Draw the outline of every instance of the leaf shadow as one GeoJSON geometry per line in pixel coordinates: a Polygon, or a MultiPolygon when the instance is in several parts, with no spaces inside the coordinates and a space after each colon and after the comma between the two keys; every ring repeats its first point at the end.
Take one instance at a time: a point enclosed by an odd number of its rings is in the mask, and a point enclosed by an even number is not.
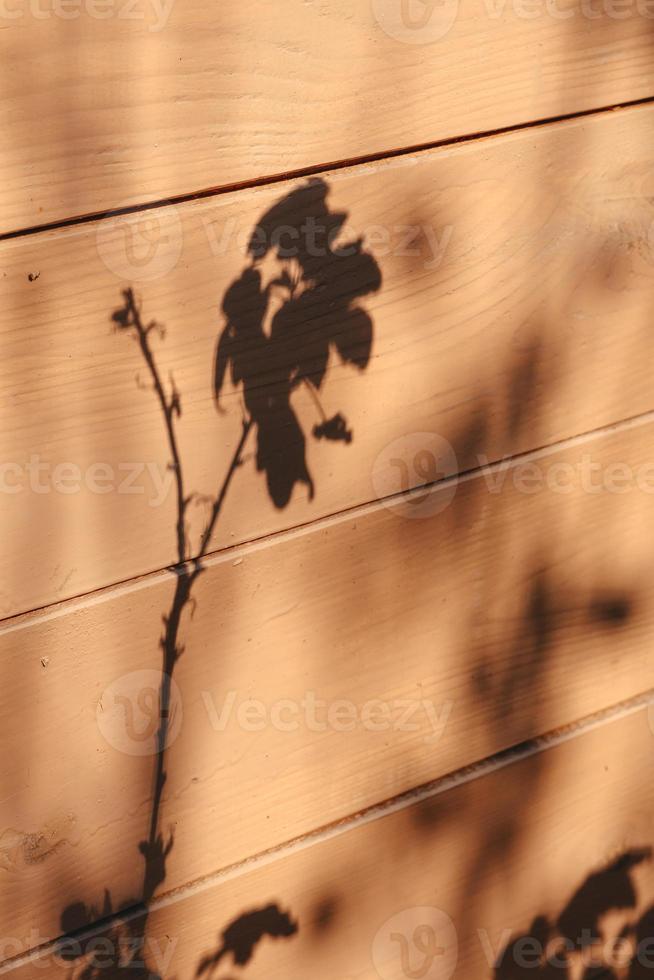
{"type": "MultiPolygon", "coordinates": [[[[98,906],[74,900],[61,913],[57,957],[70,967],[77,980],[107,980],[129,968],[129,977],[158,979],[162,974],[151,968],[147,931],[150,904],[167,880],[167,861],[175,843],[172,830],[165,835],[161,828],[168,763],[168,739],[172,717],[171,688],[176,665],[186,650],[180,636],[183,611],[194,602],[192,588],[200,575],[229,489],[238,470],[245,465],[244,450],[251,432],[256,438],[256,471],[265,475],[269,497],[276,509],[287,507],[296,484],[305,484],[310,500],[316,490],[306,462],[306,436],[290,399],[299,386],[307,388],[320,419],[311,430],[313,438],[351,445],[354,433],[341,412],[327,418],[319,396],[333,354],[344,365],[363,372],[369,364],[373,343],[373,321],[357,301],[381,287],[381,271],[372,254],[364,250],[362,238],[340,244],[336,240],[348,214],[330,211],[327,201],[329,187],[323,179],[311,179],[276,203],[262,217],[253,230],[247,249],[250,263],[226,291],[221,306],[227,322],[219,335],[215,354],[212,391],[217,411],[222,414],[221,398],[228,371],[233,385],[241,390],[243,409],[241,434],[221,484],[209,504],[209,512],[198,542],[191,541],[188,512],[197,495],[188,491],[177,429],[183,410],[183,397],[172,376],[166,381],[158,367],[155,343],[165,341],[165,328],[155,320],[147,321],[132,287],[124,288],[121,305],[110,315],[113,329],[134,339],[147,369],[148,383],[137,378],[138,387],[151,391],[157,400],[165,428],[176,490],[176,543],[175,588],[171,605],[162,617],[163,631],[160,640],[162,678],[157,700],[156,747],[148,834],[137,846],[144,866],[141,893],[117,904],[107,887],[98,906]],[[264,286],[261,263],[271,258],[276,270],[272,279],[264,286]]],[[[249,963],[262,939],[290,939],[299,932],[299,923],[273,902],[240,914],[221,931],[216,949],[201,957],[196,975],[212,977],[227,957],[237,969],[249,963]]]]}

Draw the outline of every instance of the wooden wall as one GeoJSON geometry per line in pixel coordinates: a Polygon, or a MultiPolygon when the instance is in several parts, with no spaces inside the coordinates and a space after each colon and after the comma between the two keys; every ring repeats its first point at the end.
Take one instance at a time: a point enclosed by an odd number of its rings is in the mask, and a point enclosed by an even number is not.
{"type": "Polygon", "coordinates": [[[221,0],[16,0],[0,8],[0,338],[0,973],[27,978],[199,977],[340,980],[579,978],[646,980],[654,966],[654,599],[654,176],[654,8],[645,0],[428,0],[221,0]]]}

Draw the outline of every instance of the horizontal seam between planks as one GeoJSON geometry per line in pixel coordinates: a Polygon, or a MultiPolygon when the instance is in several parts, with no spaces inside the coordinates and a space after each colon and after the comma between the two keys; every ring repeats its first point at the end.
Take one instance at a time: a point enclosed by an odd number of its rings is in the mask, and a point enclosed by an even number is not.
{"type": "MultiPolygon", "coordinates": [[[[491,476],[577,446],[594,443],[608,435],[624,432],[654,423],[654,409],[650,411],[530,450],[506,456],[499,460],[472,468],[450,477],[346,508],[338,512],[287,528],[265,534],[257,538],[210,552],[202,559],[201,565],[204,570],[256,553],[275,543],[288,541],[387,509],[389,505],[400,505],[417,493],[428,495],[450,490],[454,487],[491,476]]],[[[0,618],[0,637],[19,630],[32,627],[154,585],[189,573],[194,567],[194,560],[191,556],[186,562],[162,567],[99,587],[62,600],[0,618]]]]}
{"type": "Polygon", "coordinates": [[[280,173],[166,197],[158,200],[114,209],[108,209],[6,232],[0,234],[0,242],[91,223],[106,217],[141,213],[168,206],[175,206],[239,191],[272,185],[309,176],[402,157],[439,148],[445,148],[505,135],[531,129],[539,129],[562,122],[602,115],[619,110],[654,104],[654,95],[643,98],[529,121],[497,128],[374,153],[317,164],[280,173]]]}
{"type": "Polygon", "coordinates": [[[92,926],[57,938],[25,954],[6,961],[0,966],[0,975],[10,972],[55,952],[64,938],[89,939],[115,926],[136,920],[146,913],[150,916],[158,911],[301,852],[448,792],[578,738],[634,714],[654,704],[654,688],[538,737],[524,742],[430,782],[303,835],[172,890],[153,900],[147,907],[139,905],[99,921],[92,926]]]}

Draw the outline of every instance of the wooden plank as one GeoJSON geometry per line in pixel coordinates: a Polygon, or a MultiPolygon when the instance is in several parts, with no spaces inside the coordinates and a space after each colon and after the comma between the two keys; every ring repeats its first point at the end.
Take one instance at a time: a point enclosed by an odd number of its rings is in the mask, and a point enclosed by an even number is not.
{"type": "MultiPolygon", "coordinates": [[[[654,757],[646,710],[576,736],[572,740],[354,828],[229,879],[207,881],[176,896],[150,914],[144,944],[149,970],[184,980],[199,976],[225,975],[235,961],[254,974],[279,979],[298,976],[399,980],[422,968],[426,977],[442,978],[546,976],[548,971],[535,968],[539,949],[548,952],[551,976],[576,975],[584,955],[607,968],[621,954],[623,964],[637,953],[643,978],[651,966],[654,875],[648,852],[654,844],[651,815],[654,798],[654,757]],[[597,940],[584,954],[573,947],[586,931],[597,940]],[[625,926],[622,948],[616,941],[625,926]]],[[[50,954],[9,973],[16,980],[40,977],[47,964],[53,977],[71,966],[50,954]]],[[[126,949],[129,934],[142,938],[142,921],[108,934],[115,947],[126,949]]],[[[96,945],[95,953],[106,972],[107,949],[96,945]]],[[[93,950],[92,939],[82,939],[81,949],[93,950]]]]}
{"type": "Polygon", "coordinates": [[[133,857],[146,836],[151,811],[157,709],[152,706],[160,676],[162,616],[182,615],[176,643],[184,651],[176,667],[166,782],[159,825],[164,836],[174,829],[175,844],[166,862],[165,889],[171,889],[521,742],[654,687],[651,532],[654,523],[652,447],[654,423],[623,429],[539,459],[538,467],[506,471],[498,493],[482,475],[461,483],[452,499],[447,487],[433,493],[421,520],[409,516],[416,500],[325,522],[323,526],[210,559],[187,600],[173,611],[174,575],[162,575],[8,624],[0,634],[2,767],[0,913],[5,933],[24,941],[33,927],[43,936],[57,935],[62,906],[80,901],[97,909],[99,882],[110,888],[114,908],[139,897],[143,868],[133,857]],[[588,472],[601,489],[587,487],[588,472]]]}
{"type": "MultiPolygon", "coordinates": [[[[297,309],[301,316],[273,344],[260,331],[257,352],[241,344],[249,408],[258,410],[262,466],[289,483],[268,489],[265,474],[256,467],[257,434],[252,431],[224,502],[210,548],[218,549],[319,518],[439,475],[413,464],[434,434],[450,442],[462,470],[626,418],[652,408],[649,354],[654,283],[650,230],[653,110],[649,106],[326,175],[327,202],[322,185],[287,184],[140,215],[154,222],[161,236],[150,263],[137,235],[134,253],[127,248],[133,230],[105,222],[6,242],[0,248],[0,337],[1,578],[0,614],[5,617],[164,567],[175,561],[176,503],[164,422],[139,346],[110,323],[125,285],[134,284],[145,318],[166,324],[166,337],[151,340],[165,386],[173,375],[183,409],[175,420],[187,493],[197,492],[185,514],[193,553],[242,434],[242,388],[226,377],[218,413],[211,381],[217,341],[225,329],[224,303],[246,332],[251,304],[244,244],[264,214],[281,201],[265,227],[268,240],[290,220],[333,228],[348,214],[336,248],[362,233],[364,257],[334,273],[326,254],[306,274],[325,278],[327,291],[314,293],[315,310],[292,304],[288,287],[277,287],[270,309],[297,309]],[[351,444],[313,436],[320,414],[305,384],[287,389],[301,359],[317,385],[321,369],[321,348],[332,342],[320,399],[328,418],[343,414],[353,435],[351,444]],[[336,350],[347,329],[356,342],[345,363],[336,350]],[[365,342],[366,315],[372,320],[370,352],[365,342]],[[390,461],[403,456],[407,474],[390,461]],[[306,464],[297,440],[305,439],[306,464]]],[[[270,254],[260,264],[263,282],[270,284],[283,266],[270,254]]]]}
{"type": "Polygon", "coordinates": [[[330,163],[647,97],[654,92],[649,5],[642,0],[620,7],[619,16],[607,2],[590,5],[568,0],[555,6],[541,2],[470,0],[445,5],[415,31],[401,28],[399,5],[383,0],[330,0],[222,3],[127,0],[7,3],[0,28],[3,75],[0,122],[4,138],[0,161],[2,232],[330,163]],[[27,62],[41,65],[40,73],[25,81],[23,68],[27,62]]]}

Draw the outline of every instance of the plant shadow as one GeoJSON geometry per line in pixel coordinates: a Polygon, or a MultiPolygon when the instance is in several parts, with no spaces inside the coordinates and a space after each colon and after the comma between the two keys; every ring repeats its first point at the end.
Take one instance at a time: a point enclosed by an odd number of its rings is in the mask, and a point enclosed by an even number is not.
{"type": "Polygon", "coordinates": [[[588,980],[600,977],[613,980],[623,977],[632,980],[650,975],[654,945],[654,905],[637,918],[633,914],[639,902],[632,871],[651,857],[651,848],[628,850],[601,869],[589,875],[571,897],[554,921],[541,914],[533,920],[526,933],[512,937],[499,955],[494,972],[495,980],[520,980],[529,976],[537,980],[551,980],[555,977],[567,980],[578,977],[588,980]],[[618,928],[611,913],[618,913],[618,928]]]}
{"type": "MultiPolygon", "coordinates": [[[[331,211],[327,202],[329,187],[323,179],[311,179],[276,203],[261,218],[253,230],[247,247],[248,265],[226,291],[221,304],[226,321],[216,344],[212,388],[217,412],[222,413],[221,397],[229,375],[233,386],[241,391],[243,417],[241,435],[223,480],[209,504],[208,515],[198,542],[190,541],[188,509],[198,502],[197,495],[188,491],[176,428],[183,411],[183,398],[172,377],[164,380],[157,366],[156,342],[165,340],[165,328],[155,320],[145,321],[133,288],[123,290],[123,303],[110,315],[114,330],[135,340],[148,373],[148,384],[137,382],[156,396],[164,424],[176,489],[176,545],[175,588],[171,605],[162,617],[163,631],[160,640],[162,680],[158,695],[158,723],[148,835],[138,844],[144,877],[140,894],[117,904],[108,888],[97,906],[75,901],[62,910],[57,956],[82,980],[98,980],[129,969],[129,977],[160,978],[159,968],[149,963],[147,928],[150,903],[166,883],[166,862],[174,846],[174,834],[161,831],[172,711],[171,692],[174,670],[185,649],[180,634],[183,611],[194,602],[192,588],[201,574],[226,497],[237,471],[246,464],[244,451],[251,433],[256,441],[254,457],[257,472],[264,475],[271,503],[278,509],[286,507],[297,484],[304,485],[311,499],[316,489],[306,461],[306,435],[290,400],[294,390],[303,385],[310,393],[318,415],[310,436],[351,446],[355,435],[341,412],[328,418],[321,407],[320,394],[332,356],[361,372],[369,365],[373,344],[373,321],[358,301],[381,287],[382,277],[377,262],[361,240],[338,241],[348,213],[331,211]],[[274,266],[273,276],[264,282],[264,261],[274,266]]],[[[245,912],[225,926],[216,948],[201,958],[196,975],[213,977],[225,959],[231,957],[234,968],[247,965],[261,939],[292,939],[300,925],[274,902],[245,912]]]]}

